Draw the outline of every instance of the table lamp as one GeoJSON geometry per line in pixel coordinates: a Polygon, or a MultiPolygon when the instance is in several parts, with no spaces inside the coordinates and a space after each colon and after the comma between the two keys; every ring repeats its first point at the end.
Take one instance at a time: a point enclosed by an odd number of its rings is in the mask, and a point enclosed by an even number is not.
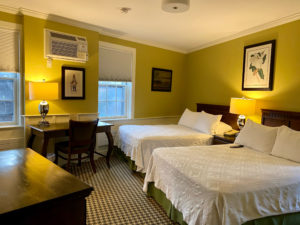
{"type": "Polygon", "coordinates": [[[237,124],[240,130],[244,127],[245,123],[246,116],[252,115],[255,114],[255,108],[256,100],[252,99],[248,99],[243,97],[244,98],[231,98],[230,107],[230,113],[235,114],[239,114],[238,121],[237,119],[237,124]]]}
{"type": "Polygon", "coordinates": [[[42,119],[39,123],[39,125],[45,126],[49,126],[49,122],[44,119],[49,111],[49,105],[47,101],[45,100],[57,100],[58,98],[58,83],[38,82],[29,82],[29,99],[32,100],[42,100],[39,105],[39,111],[41,115],[42,119]]]}

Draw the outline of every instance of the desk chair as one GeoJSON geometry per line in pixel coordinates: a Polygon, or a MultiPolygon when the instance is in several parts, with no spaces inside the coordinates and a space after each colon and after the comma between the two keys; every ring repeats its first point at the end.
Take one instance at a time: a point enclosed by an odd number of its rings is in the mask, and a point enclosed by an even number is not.
{"type": "Polygon", "coordinates": [[[98,122],[98,119],[93,121],[77,121],[69,120],[69,141],[65,142],[55,143],[55,163],[58,164],[58,157],[62,158],[67,160],[67,164],[66,169],[69,170],[71,161],[78,160],[78,165],[81,165],[81,160],[83,159],[90,158],[90,161],[94,174],[96,170],[94,159],[94,150],[96,142],[96,130],[98,122]],[[66,158],[59,154],[60,151],[67,155],[67,158],[66,158]],[[71,155],[75,155],[73,154],[77,154],[79,158],[71,158],[71,155]],[[88,155],[82,158],[82,154],[86,154],[88,155]]]}

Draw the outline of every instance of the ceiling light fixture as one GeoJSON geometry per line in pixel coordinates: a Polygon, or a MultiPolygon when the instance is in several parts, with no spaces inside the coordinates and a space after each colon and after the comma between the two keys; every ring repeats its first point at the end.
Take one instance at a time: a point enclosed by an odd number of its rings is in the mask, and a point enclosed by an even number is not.
{"type": "Polygon", "coordinates": [[[179,13],[187,11],[189,9],[190,1],[191,0],[162,0],[162,9],[167,12],[174,13],[179,13]]]}
{"type": "Polygon", "coordinates": [[[122,13],[126,14],[132,9],[128,7],[127,7],[123,7],[120,9],[122,13]]]}

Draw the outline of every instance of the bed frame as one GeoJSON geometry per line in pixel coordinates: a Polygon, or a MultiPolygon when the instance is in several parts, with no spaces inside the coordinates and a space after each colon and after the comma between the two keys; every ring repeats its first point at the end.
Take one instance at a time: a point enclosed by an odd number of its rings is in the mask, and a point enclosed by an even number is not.
{"type": "Polygon", "coordinates": [[[289,127],[295,130],[300,131],[300,112],[283,111],[277,110],[262,109],[262,118],[261,123],[268,126],[279,126],[284,125],[289,127]]]}
{"type": "Polygon", "coordinates": [[[234,129],[238,130],[237,121],[238,117],[239,116],[235,114],[231,114],[229,111],[230,106],[219,105],[209,104],[205,104],[197,103],[197,112],[201,112],[202,110],[208,113],[215,114],[213,115],[218,115],[222,114],[223,115],[221,121],[230,125],[234,129]]]}

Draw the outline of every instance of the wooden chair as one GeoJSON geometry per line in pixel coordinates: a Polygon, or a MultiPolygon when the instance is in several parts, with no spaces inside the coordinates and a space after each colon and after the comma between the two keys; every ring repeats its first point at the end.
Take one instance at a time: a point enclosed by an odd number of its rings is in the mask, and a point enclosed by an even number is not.
{"type": "Polygon", "coordinates": [[[70,162],[74,160],[78,160],[78,165],[81,165],[81,160],[83,159],[90,158],[90,161],[94,174],[96,170],[94,159],[94,150],[96,142],[96,132],[98,121],[98,119],[93,121],[77,121],[69,120],[69,141],[57,143],[55,145],[55,163],[58,164],[58,157],[62,158],[67,160],[67,164],[66,169],[69,170],[70,166],[70,162]],[[78,154],[78,158],[71,158],[71,155],[75,155],[73,154],[78,154]],[[58,153],[62,152],[68,156],[66,158],[58,153]],[[88,155],[82,158],[82,154],[86,154],[88,155]]]}

